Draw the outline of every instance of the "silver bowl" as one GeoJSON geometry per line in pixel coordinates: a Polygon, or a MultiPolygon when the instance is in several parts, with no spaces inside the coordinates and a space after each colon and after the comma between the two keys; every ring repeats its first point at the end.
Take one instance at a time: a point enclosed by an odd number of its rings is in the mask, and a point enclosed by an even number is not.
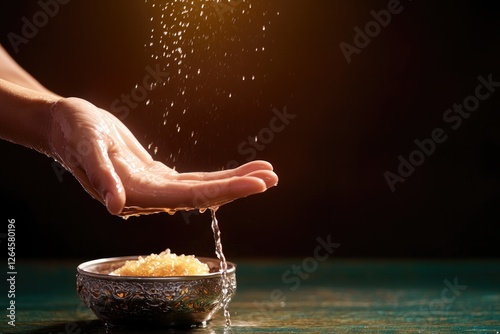
{"type": "Polygon", "coordinates": [[[211,273],[205,275],[189,276],[154,277],[118,276],[108,275],[113,271],[121,266],[128,260],[137,260],[138,256],[131,256],[95,260],[83,263],[78,266],[76,284],[79,297],[106,325],[115,326],[165,327],[176,326],[191,326],[205,323],[213,318],[216,312],[229,302],[236,289],[236,266],[228,261],[227,277],[229,282],[227,298],[223,298],[223,290],[222,273],[220,269],[220,260],[213,258],[197,258],[202,262],[208,264],[211,273]]]}

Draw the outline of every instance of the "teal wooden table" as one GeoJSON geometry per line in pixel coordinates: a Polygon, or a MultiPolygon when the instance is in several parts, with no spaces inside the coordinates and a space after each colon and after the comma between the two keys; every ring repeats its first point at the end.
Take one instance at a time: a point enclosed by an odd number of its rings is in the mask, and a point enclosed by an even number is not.
{"type": "MultiPolygon", "coordinates": [[[[232,317],[231,333],[492,333],[500,333],[500,261],[419,261],[341,260],[318,262],[310,258],[294,260],[237,261],[238,291],[230,306],[232,317]]],[[[109,330],[80,302],[75,292],[75,270],[80,261],[58,262],[54,261],[32,262],[18,260],[15,284],[15,298],[7,298],[8,285],[2,290],[1,307],[1,333],[79,334],[102,333],[140,333],[145,331],[122,329],[109,330]],[[15,327],[10,326],[7,307],[12,299],[16,302],[15,327]]],[[[180,332],[203,333],[224,333],[223,320],[221,314],[204,328],[151,331],[147,333],[173,333],[180,332]]]]}

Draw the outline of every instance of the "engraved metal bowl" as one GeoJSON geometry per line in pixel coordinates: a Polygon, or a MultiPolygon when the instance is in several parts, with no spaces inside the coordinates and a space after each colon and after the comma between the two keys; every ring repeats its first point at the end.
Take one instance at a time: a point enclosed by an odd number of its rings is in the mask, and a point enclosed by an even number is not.
{"type": "Polygon", "coordinates": [[[128,260],[137,260],[138,256],[129,256],[95,260],[83,263],[78,266],[76,284],[79,297],[106,325],[115,326],[163,327],[178,326],[190,326],[203,324],[212,319],[215,314],[228,303],[236,290],[236,266],[232,263],[227,261],[227,278],[229,283],[227,298],[223,298],[223,286],[222,273],[219,259],[198,257],[198,259],[209,266],[211,273],[204,275],[189,276],[155,277],[115,276],[108,274],[121,266],[128,260]]]}

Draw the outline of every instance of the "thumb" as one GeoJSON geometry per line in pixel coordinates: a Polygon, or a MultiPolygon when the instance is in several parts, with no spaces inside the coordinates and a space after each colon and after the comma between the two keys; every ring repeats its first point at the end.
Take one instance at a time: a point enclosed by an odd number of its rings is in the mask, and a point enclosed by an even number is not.
{"type": "Polygon", "coordinates": [[[104,190],[103,195],[106,207],[111,214],[116,215],[120,214],[123,211],[126,199],[125,191],[120,179],[113,170],[111,176],[114,182],[108,185],[107,190],[104,190]]]}
{"type": "Polygon", "coordinates": [[[84,161],[85,172],[91,185],[99,195],[110,213],[114,215],[118,215],[123,211],[126,199],[126,194],[123,184],[114,167],[108,155],[106,148],[98,144],[94,151],[93,149],[84,161]]]}

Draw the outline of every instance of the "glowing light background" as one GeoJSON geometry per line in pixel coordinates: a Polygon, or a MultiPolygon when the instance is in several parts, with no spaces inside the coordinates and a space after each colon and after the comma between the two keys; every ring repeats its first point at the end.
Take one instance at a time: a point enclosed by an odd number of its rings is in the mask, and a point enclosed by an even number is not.
{"type": "MultiPolygon", "coordinates": [[[[246,157],[238,152],[238,145],[269,125],[275,107],[298,116],[256,156],[272,162],[281,178],[279,186],[264,194],[237,201],[218,210],[227,258],[258,256],[310,256],[318,236],[327,237],[343,245],[335,252],[337,257],[360,256],[412,257],[441,256],[499,256],[498,239],[500,213],[499,108],[500,91],[492,95],[445,143],[392,194],[382,174],[397,169],[399,155],[407,156],[415,147],[413,140],[426,138],[434,128],[443,126],[442,113],[474,92],[478,76],[491,74],[500,82],[498,9],[487,1],[400,2],[404,8],[348,65],[338,45],[343,41],[353,44],[355,26],[362,27],[373,18],[369,11],[387,8],[387,1],[267,0],[243,1],[221,19],[212,1],[164,1],[72,0],[16,55],[8,44],[7,33],[21,30],[21,18],[39,10],[36,2],[7,0],[0,5],[0,41],[21,64],[50,88],[63,94],[83,97],[106,109],[143,80],[146,66],[162,65],[172,76],[168,82],[155,88],[123,121],[156,158],[184,171],[222,169],[229,161],[245,162],[246,157]]],[[[125,221],[108,215],[102,205],[91,199],[67,173],[59,184],[49,160],[35,153],[1,141],[2,162],[1,195],[4,219],[14,217],[18,223],[19,250],[25,256],[77,256],[86,258],[156,252],[168,247],[179,253],[214,254],[209,215],[192,215],[187,225],[182,215],[158,215],[125,221]]]]}

